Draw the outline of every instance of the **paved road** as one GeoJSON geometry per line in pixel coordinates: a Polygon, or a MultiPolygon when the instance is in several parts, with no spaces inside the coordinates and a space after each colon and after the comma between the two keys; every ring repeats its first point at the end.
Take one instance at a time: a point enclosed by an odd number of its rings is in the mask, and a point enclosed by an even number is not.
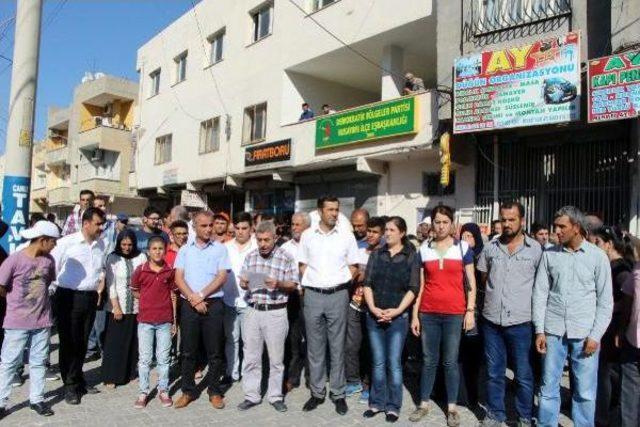
{"type": "MultiPolygon", "coordinates": [[[[191,426],[216,425],[239,426],[347,426],[364,426],[385,425],[384,417],[380,415],[372,420],[365,420],[361,415],[367,406],[357,403],[356,397],[348,399],[349,411],[345,417],[335,414],[333,405],[328,401],[315,411],[304,414],[301,409],[308,396],[308,391],[303,388],[295,390],[287,396],[286,402],[290,409],[286,414],[277,413],[267,402],[246,412],[239,412],[235,406],[242,401],[242,392],[240,384],[235,384],[228,392],[226,396],[227,407],[222,410],[214,410],[204,395],[185,409],[162,408],[157,399],[153,399],[145,410],[137,410],[132,407],[137,394],[137,384],[133,383],[113,390],[107,390],[99,384],[98,388],[103,391],[98,395],[85,396],[79,406],[67,405],[59,393],[60,381],[47,383],[47,399],[56,413],[53,417],[45,418],[39,416],[28,408],[28,381],[22,386],[15,389],[10,400],[10,412],[0,423],[1,425],[24,426],[100,426],[105,425],[130,427],[155,425],[191,426]]],[[[446,425],[445,415],[437,406],[420,426],[441,427],[446,425]]],[[[414,409],[409,393],[405,390],[403,407],[400,421],[396,424],[400,426],[417,426],[407,420],[408,414],[414,409]]],[[[85,363],[86,378],[91,383],[97,383],[99,379],[100,362],[85,363]]],[[[476,416],[466,408],[461,408],[462,425],[471,427],[478,424],[476,416]]],[[[52,362],[57,363],[57,350],[52,353],[52,362]]],[[[571,422],[563,418],[562,426],[571,426],[571,422]]],[[[171,388],[179,395],[175,381],[171,388]]]]}

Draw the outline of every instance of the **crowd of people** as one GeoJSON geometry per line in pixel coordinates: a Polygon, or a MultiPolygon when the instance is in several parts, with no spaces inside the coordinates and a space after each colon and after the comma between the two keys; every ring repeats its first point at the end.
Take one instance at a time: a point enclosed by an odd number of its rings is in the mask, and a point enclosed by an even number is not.
{"type": "Polygon", "coordinates": [[[638,426],[640,403],[640,245],[631,235],[593,220],[574,207],[563,207],[555,213],[551,227],[533,223],[527,235],[524,207],[516,202],[502,204],[490,236],[484,237],[477,223],[457,226],[453,209],[443,205],[434,207],[413,236],[402,217],[371,217],[365,209],[355,209],[350,219],[341,213],[337,197],[321,197],[314,212],[295,212],[285,224],[266,214],[236,213],[232,220],[225,212],[194,211],[178,205],[165,215],[153,207],[145,209],[142,228],[131,227],[126,216],[107,217],[107,201],[83,190],[78,205],[61,228],[39,216],[21,234],[27,242],[0,265],[0,296],[7,299],[0,367],[0,416],[7,414],[9,394],[28,352],[31,409],[46,417],[54,413],[44,400],[45,380],[50,379],[49,344],[53,327],[59,336],[59,366],[66,404],[79,405],[84,395],[101,392],[84,378],[83,365],[88,358],[102,358],[101,379],[105,388],[116,388],[137,378],[139,391],[133,407],[146,408],[155,389],[160,406],[183,408],[199,397],[196,381],[205,381],[210,404],[219,411],[226,406],[225,392],[238,381],[245,396],[236,409],[246,411],[266,400],[277,412],[287,412],[286,394],[305,383],[311,394],[302,409],[309,413],[325,402],[328,393],[338,415],[348,413],[347,397],[356,396],[367,408],[362,415],[368,419],[383,414],[387,422],[396,422],[401,415],[406,363],[419,363],[420,381],[416,408],[409,415],[409,421],[420,422],[433,409],[438,369],[444,373],[443,399],[447,426],[460,426],[459,403],[487,410],[482,426],[499,426],[508,419],[505,404],[507,367],[513,371],[516,425],[557,426],[561,407],[560,393],[563,370],[570,369],[571,417],[576,426],[638,426]],[[169,388],[172,366],[178,367],[181,394],[174,400],[169,388]],[[261,393],[264,360],[269,364],[266,394],[261,393]],[[150,384],[150,370],[157,369],[158,385],[150,384]]]}

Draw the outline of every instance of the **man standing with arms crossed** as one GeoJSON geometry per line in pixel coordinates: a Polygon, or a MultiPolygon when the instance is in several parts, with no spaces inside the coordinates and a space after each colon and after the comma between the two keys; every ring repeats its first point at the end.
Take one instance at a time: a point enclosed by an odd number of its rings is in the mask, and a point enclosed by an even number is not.
{"type": "Polygon", "coordinates": [[[60,370],[65,389],[65,401],[73,406],[80,403],[80,396],[84,394],[95,394],[99,392],[95,387],[87,386],[83,374],[83,366],[88,340],[93,324],[97,307],[100,302],[99,286],[106,254],[104,242],[100,237],[106,220],[105,215],[100,209],[90,207],[82,215],[82,230],[59,239],[51,254],[55,260],[57,273],[57,288],[55,297],[60,343],[60,370]]]}
{"type": "Polygon", "coordinates": [[[560,385],[565,359],[570,357],[572,380],[572,419],[576,426],[594,426],[597,383],[599,343],[612,318],[613,302],[611,270],[606,253],[584,239],[585,225],[585,215],[574,206],[565,206],[554,215],[554,228],[560,244],[544,252],[536,278],[533,295],[533,319],[536,335],[535,343],[537,351],[543,355],[543,375],[539,401],[538,426],[557,427],[560,408],[560,385]]]}
{"type": "Polygon", "coordinates": [[[304,232],[301,238],[299,260],[304,290],[304,313],[308,342],[308,354],[310,375],[311,397],[304,405],[303,412],[311,411],[324,402],[326,391],[326,352],[328,343],[330,358],[330,396],[334,402],[336,411],[340,415],[345,415],[348,409],[345,399],[346,381],[344,363],[344,354],[349,294],[348,289],[357,271],[358,255],[358,247],[353,233],[340,232],[336,227],[339,211],[339,200],[335,197],[321,197],[317,204],[320,223],[304,232]]]}
{"type": "Polygon", "coordinates": [[[245,299],[245,290],[241,288],[239,275],[246,256],[257,247],[255,241],[252,237],[252,218],[249,213],[241,212],[234,217],[235,238],[225,243],[232,271],[227,274],[227,278],[224,288],[224,295],[223,299],[224,305],[225,352],[227,365],[226,376],[235,382],[240,379],[240,362],[239,357],[240,341],[244,316],[247,306],[245,299]]]}
{"type": "Polygon", "coordinates": [[[200,339],[204,342],[209,368],[209,377],[208,394],[211,405],[217,410],[225,407],[220,381],[224,359],[224,329],[223,325],[224,317],[223,293],[222,289],[227,277],[227,270],[231,269],[226,249],[222,244],[212,239],[214,219],[211,211],[199,211],[194,218],[196,238],[180,249],[175,264],[175,276],[176,284],[183,297],[179,302],[180,308],[180,330],[182,342],[182,394],[174,406],[178,409],[185,407],[198,397],[194,378],[198,359],[200,339]]]}
{"type": "Polygon", "coordinates": [[[482,423],[482,427],[500,427],[506,420],[505,399],[505,374],[507,366],[507,357],[512,358],[509,365],[513,367],[517,386],[516,390],[515,403],[519,427],[532,425],[533,407],[534,381],[530,356],[533,338],[533,330],[531,320],[531,301],[536,272],[542,255],[542,248],[536,241],[524,234],[524,207],[517,202],[503,204],[500,209],[500,214],[503,230],[500,237],[489,242],[481,253],[477,266],[480,272],[485,291],[482,328],[487,371],[486,397],[487,401],[487,416],[482,423]]]}

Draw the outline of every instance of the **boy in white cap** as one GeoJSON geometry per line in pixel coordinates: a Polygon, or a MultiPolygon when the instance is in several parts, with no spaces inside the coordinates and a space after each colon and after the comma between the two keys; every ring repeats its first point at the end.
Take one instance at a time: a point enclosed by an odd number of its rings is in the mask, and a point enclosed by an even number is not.
{"type": "Polygon", "coordinates": [[[58,229],[53,223],[43,220],[20,233],[23,238],[29,241],[29,245],[23,249],[12,254],[0,267],[0,297],[6,297],[7,313],[2,326],[5,330],[5,336],[0,355],[0,419],[5,415],[9,396],[12,388],[11,381],[20,363],[24,350],[29,342],[30,390],[30,408],[42,416],[52,416],[53,412],[44,401],[44,391],[46,368],[45,364],[48,355],[50,332],[52,324],[51,307],[48,287],[56,278],[55,261],[49,254],[56,245],[56,239],[60,237],[58,229]]]}

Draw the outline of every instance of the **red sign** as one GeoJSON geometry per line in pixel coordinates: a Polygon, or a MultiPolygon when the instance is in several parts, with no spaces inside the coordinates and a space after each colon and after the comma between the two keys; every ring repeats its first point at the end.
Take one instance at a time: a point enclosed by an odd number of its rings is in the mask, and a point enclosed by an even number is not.
{"type": "Polygon", "coordinates": [[[640,113],[640,51],[636,51],[590,60],[588,67],[588,85],[589,89],[588,106],[588,122],[597,122],[637,117],[640,113]]]}

